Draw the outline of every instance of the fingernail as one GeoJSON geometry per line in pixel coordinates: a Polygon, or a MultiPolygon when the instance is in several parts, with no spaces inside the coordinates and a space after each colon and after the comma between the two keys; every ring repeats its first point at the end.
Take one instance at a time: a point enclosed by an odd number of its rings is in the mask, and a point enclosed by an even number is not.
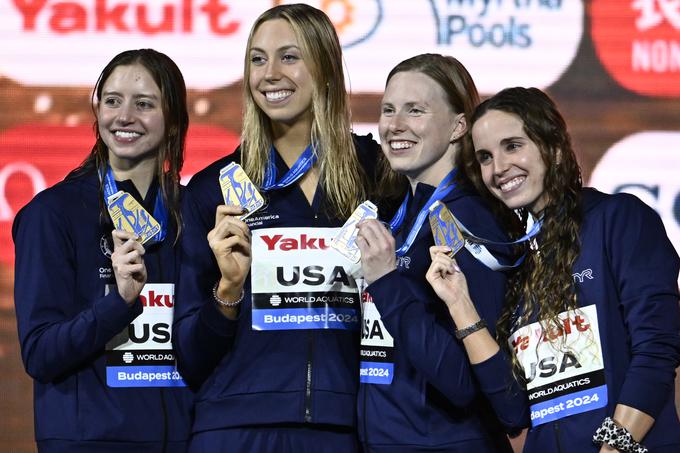
{"type": "Polygon", "coordinates": [[[458,272],[462,272],[460,268],[457,264],[453,263],[452,266],[454,270],[454,271],[458,272]]]}

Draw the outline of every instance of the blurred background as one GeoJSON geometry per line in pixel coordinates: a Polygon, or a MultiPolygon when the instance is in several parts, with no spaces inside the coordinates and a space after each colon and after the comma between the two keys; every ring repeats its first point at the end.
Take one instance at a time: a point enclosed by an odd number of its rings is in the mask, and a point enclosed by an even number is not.
{"type": "MultiPolygon", "coordinates": [[[[535,86],[546,90],[556,101],[568,122],[586,183],[606,192],[626,191],[637,195],[658,212],[676,249],[680,247],[680,2],[672,0],[322,0],[306,2],[324,10],[331,18],[342,41],[355,131],[376,133],[379,105],[386,75],[397,62],[419,53],[431,52],[454,55],[468,68],[484,98],[508,86],[535,86]]],[[[241,92],[245,44],[251,24],[261,12],[283,1],[267,0],[0,0],[0,377],[0,451],[33,452],[32,383],[21,365],[13,304],[13,246],[10,229],[16,212],[41,190],[56,183],[83,160],[93,143],[90,92],[102,68],[118,51],[151,46],[175,59],[187,81],[191,119],[183,181],[217,158],[232,151],[238,143],[241,123],[241,92]]]]}

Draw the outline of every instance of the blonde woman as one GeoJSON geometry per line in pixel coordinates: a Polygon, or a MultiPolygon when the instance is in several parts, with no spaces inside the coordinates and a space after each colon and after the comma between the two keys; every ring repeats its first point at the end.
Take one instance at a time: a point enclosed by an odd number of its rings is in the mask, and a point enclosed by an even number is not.
{"type": "Polygon", "coordinates": [[[182,373],[199,394],[191,451],[241,451],[350,452],[356,449],[355,414],[358,368],[359,291],[343,257],[327,249],[331,239],[356,206],[367,197],[368,168],[377,157],[374,142],[352,137],[339,41],[326,14],[312,7],[302,4],[278,6],[263,13],[252,27],[246,54],[242,144],[235,153],[217,161],[191,179],[184,211],[185,231],[175,326],[175,339],[182,373]],[[218,181],[220,170],[231,162],[240,163],[264,196],[267,204],[242,222],[240,208],[225,205],[218,181]]]}

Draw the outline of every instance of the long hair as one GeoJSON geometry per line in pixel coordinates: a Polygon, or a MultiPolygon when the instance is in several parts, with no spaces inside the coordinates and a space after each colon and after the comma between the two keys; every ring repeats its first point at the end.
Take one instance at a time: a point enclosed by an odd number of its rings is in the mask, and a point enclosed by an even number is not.
{"type": "MultiPolygon", "coordinates": [[[[386,81],[386,88],[392,77],[398,73],[410,71],[425,74],[441,87],[446,94],[446,100],[453,111],[458,114],[463,113],[468,126],[468,130],[456,144],[457,150],[453,164],[460,167],[460,149],[472,149],[472,143],[468,132],[471,116],[475,107],[479,102],[479,97],[477,89],[471,76],[465,67],[455,57],[436,54],[421,54],[405,60],[396,65],[390,72],[386,81]]],[[[385,156],[381,154],[378,164],[379,184],[387,199],[393,199],[402,195],[407,188],[406,177],[392,170],[385,156]]],[[[458,176],[459,181],[467,179],[463,171],[459,171],[458,176]]]]}
{"type": "MultiPolygon", "coordinates": [[[[579,230],[582,220],[580,205],[580,196],[582,185],[581,173],[564,120],[553,101],[543,92],[535,88],[522,88],[518,87],[504,90],[480,104],[472,117],[472,125],[492,109],[514,115],[522,121],[524,133],[537,145],[546,168],[543,184],[547,203],[542,213],[543,223],[536,250],[528,250],[525,262],[509,280],[507,292],[506,303],[498,322],[497,333],[500,345],[510,351],[507,341],[513,328],[522,326],[534,319],[540,320],[544,334],[562,329],[558,316],[563,311],[577,308],[577,299],[572,274],[572,267],[580,252],[579,230]]],[[[474,155],[474,150],[467,150],[462,156],[468,175],[478,191],[491,201],[495,211],[501,214],[509,230],[515,235],[523,233],[522,225],[518,225],[518,217],[488,191],[482,180],[480,166],[474,155]]],[[[517,361],[513,358],[516,376],[519,370],[517,361]]],[[[526,221],[527,212],[520,215],[526,221]]]]}
{"type": "MultiPolygon", "coordinates": [[[[96,140],[88,156],[81,165],[67,176],[67,178],[95,169],[101,176],[108,166],[108,148],[100,136],[97,115],[97,107],[101,97],[103,86],[117,67],[139,64],[147,70],[160,90],[163,116],[165,125],[165,135],[159,146],[155,174],[159,179],[160,193],[177,228],[176,240],[178,239],[182,228],[181,223],[179,181],[184,159],[185,141],[189,123],[186,98],[186,89],[183,77],[177,65],[166,55],[152,49],[127,50],[115,56],[102,71],[97,81],[92,94],[92,106],[95,116],[95,121],[93,127],[96,140]]],[[[108,214],[103,199],[103,181],[100,181],[100,205],[103,219],[108,219],[108,214]]]]}
{"type": "Polygon", "coordinates": [[[249,56],[253,38],[260,25],[269,20],[282,19],[290,24],[300,46],[303,60],[313,79],[311,142],[317,153],[321,184],[334,214],[342,219],[348,217],[359,203],[366,199],[368,179],[358,160],[351,132],[349,104],[345,86],[341,47],[333,25],[323,12],[306,4],[278,5],[266,11],[255,21],[249,35],[244,66],[244,113],[241,140],[241,157],[244,169],[256,185],[262,184],[273,140],[271,121],[256,104],[248,82],[250,75],[251,62],[249,56]]]}

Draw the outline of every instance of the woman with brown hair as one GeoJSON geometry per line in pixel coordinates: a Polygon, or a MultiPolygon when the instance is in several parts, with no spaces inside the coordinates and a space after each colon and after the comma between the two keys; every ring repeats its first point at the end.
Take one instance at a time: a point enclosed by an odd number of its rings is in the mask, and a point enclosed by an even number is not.
{"type": "Polygon", "coordinates": [[[177,371],[170,342],[177,254],[175,245],[181,229],[179,173],[182,167],[188,121],[185,84],[180,70],[168,56],[150,49],[124,51],[112,59],[103,70],[93,91],[96,142],[83,164],[58,184],[38,194],[15,218],[13,235],[16,246],[15,301],[22,355],[27,372],[34,378],[35,435],[39,452],[185,452],[190,432],[193,397],[177,371]],[[107,207],[135,218],[148,215],[146,224],[154,225],[144,246],[136,235],[122,229],[120,223],[111,219],[107,207]]]}
{"type": "MultiPolygon", "coordinates": [[[[503,356],[511,357],[519,382],[526,388],[530,404],[531,428],[527,435],[525,451],[575,451],[668,452],[680,450],[680,428],[674,406],[674,372],[680,361],[680,319],[677,281],[680,262],[657,214],[635,197],[627,194],[607,195],[582,186],[580,172],[565,123],[553,101],[537,88],[513,88],[504,90],[479,105],[472,119],[474,150],[464,156],[465,165],[477,189],[491,199],[513,235],[520,236],[529,223],[541,223],[540,232],[527,251],[524,263],[509,281],[507,300],[498,327],[498,343],[486,329],[469,336],[465,346],[470,358],[489,364],[503,356]]],[[[455,323],[474,322],[478,317],[466,288],[466,276],[442,248],[432,248],[433,262],[427,276],[439,296],[444,300],[455,323]]]]}
{"type": "Polygon", "coordinates": [[[361,385],[359,395],[359,423],[361,440],[366,452],[398,452],[511,451],[502,424],[513,427],[524,423],[523,411],[508,411],[502,420],[495,416],[490,404],[505,403],[508,378],[479,385],[461,343],[463,338],[486,325],[493,329],[503,304],[506,276],[491,269],[492,264],[480,259],[475,250],[464,248],[458,252],[458,259],[470,277],[470,290],[475,296],[483,321],[472,325],[453,325],[444,306],[425,280],[433,237],[427,217],[435,202],[443,203],[465,226],[479,235],[501,242],[507,239],[490,211],[459,170],[460,154],[471,145],[467,134],[470,117],[478,99],[476,87],[466,68],[454,57],[432,54],[423,54],[402,61],[388,74],[379,124],[382,151],[390,168],[384,178],[400,190],[404,200],[389,229],[376,220],[360,223],[356,242],[361,250],[361,265],[368,285],[363,297],[364,331],[362,337],[361,385]]]}

